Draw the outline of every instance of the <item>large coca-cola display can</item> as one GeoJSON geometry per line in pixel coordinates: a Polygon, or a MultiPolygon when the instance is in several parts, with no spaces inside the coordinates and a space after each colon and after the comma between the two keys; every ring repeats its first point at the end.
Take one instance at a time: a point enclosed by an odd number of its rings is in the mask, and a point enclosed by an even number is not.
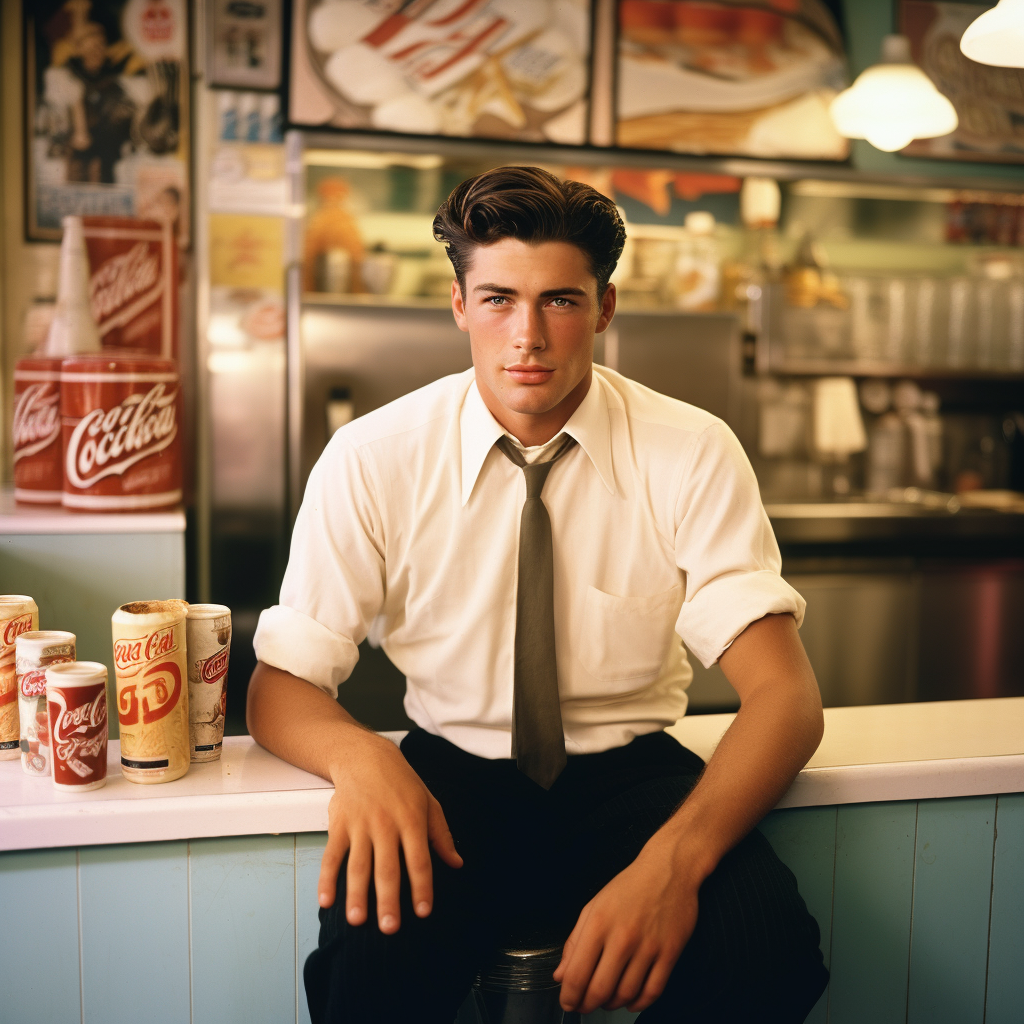
{"type": "Polygon", "coordinates": [[[175,361],[149,356],[103,353],[65,358],[61,372],[61,410],[64,477],[62,502],[65,507],[86,510],[135,510],[165,507],[180,502],[182,495],[182,395],[175,361]]]}
{"type": "Polygon", "coordinates": [[[112,626],[122,773],[129,781],[140,783],[169,782],[185,774],[190,764],[189,726],[189,696],[185,621],[189,605],[181,600],[131,602],[120,607],[112,615],[112,626]]]}
{"type": "Polygon", "coordinates": [[[106,693],[107,671],[103,664],[85,661],[54,664],[46,668],[46,686],[52,757],[51,764],[51,777],[55,788],[82,792],[102,787],[106,782],[108,726],[106,693]]]}
{"type": "Polygon", "coordinates": [[[14,369],[13,466],[15,497],[18,502],[61,504],[63,484],[60,405],[61,358],[36,356],[19,359],[14,369]]]}
{"type": "Polygon", "coordinates": [[[39,622],[37,605],[31,597],[24,595],[0,595],[0,760],[12,760],[20,757],[20,737],[17,680],[16,675],[16,639],[27,631],[37,630],[39,622]]]}
{"type": "Polygon", "coordinates": [[[89,302],[104,348],[128,349],[166,358],[177,358],[178,275],[176,242],[170,223],[119,217],[85,216],[82,221],[89,266],[89,302]]]}
{"type": "Polygon", "coordinates": [[[16,671],[18,690],[21,758],[23,770],[29,775],[50,776],[50,746],[45,672],[48,666],[76,661],[76,635],[65,631],[37,631],[22,633],[16,640],[16,671]]]}

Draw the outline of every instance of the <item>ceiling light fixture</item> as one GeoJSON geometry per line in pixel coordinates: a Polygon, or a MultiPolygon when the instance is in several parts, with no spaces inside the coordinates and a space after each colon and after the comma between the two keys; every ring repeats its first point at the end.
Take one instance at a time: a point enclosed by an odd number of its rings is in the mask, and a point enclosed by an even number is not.
{"type": "Polygon", "coordinates": [[[891,152],[902,149],[915,138],[930,138],[945,135],[956,129],[958,122],[956,111],[950,101],[937,90],[929,78],[912,62],[909,40],[903,35],[890,35],[883,38],[881,61],[862,72],[851,87],[836,96],[829,109],[838,132],[847,138],[864,139],[880,150],[891,152]]]}
{"type": "Polygon", "coordinates": [[[1024,0],[999,0],[997,6],[984,12],[968,26],[961,39],[960,48],[963,54],[973,61],[983,64],[1004,67],[1024,67],[1024,0]]]}

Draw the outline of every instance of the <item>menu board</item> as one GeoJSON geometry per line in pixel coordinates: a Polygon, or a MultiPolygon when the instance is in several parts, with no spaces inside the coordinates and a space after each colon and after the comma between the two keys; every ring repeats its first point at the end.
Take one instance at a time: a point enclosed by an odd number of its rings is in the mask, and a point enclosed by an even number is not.
{"type": "Polygon", "coordinates": [[[961,52],[959,42],[965,30],[990,4],[931,2],[924,0],[903,0],[900,8],[901,28],[910,41],[913,58],[942,94],[951,101],[958,115],[959,125],[955,131],[939,138],[916,140],[901,152],[908,155],[948,159],[1008,163],[1024,163],[1024,136],[1020,130],[1024,117],[1024,69],[989,66],[972,61],[961,52]]]}
{"type": "Polygon", "coordinates": [[[587,141],[590,37],[590,0],[294,0],[289,119],[294,124],[432,135],[485,137],[512,140],[581,144],[587,141]]]}
{"type": "Polygon", "coordinates": [[[615,142],[624,148],[661,149],[697,154],[745,155],[754,157],[841,160],[848,156],[848,142],[836,131],[828,112],[829,103],[846,84],[843,42],[831,14],[820,0],[796,0],[790,3],[719,4],[693,0],[619,0],[615,142]]]}

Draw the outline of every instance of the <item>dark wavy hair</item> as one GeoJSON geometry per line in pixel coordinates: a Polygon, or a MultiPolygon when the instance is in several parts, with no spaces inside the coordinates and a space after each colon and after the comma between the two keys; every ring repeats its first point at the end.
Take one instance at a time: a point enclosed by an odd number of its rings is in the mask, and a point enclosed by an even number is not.
{"type": "Polygon", "coordinates": [[[614,203],[589,185],[570,180],[562,181],[548,171],[535,167],[507,166],[490,170],[460,183],[440,207],[433,221],[433,233],[436,240],[444,243],[461,289],[465,294],[465,275],[471,265],[473,249],[508,238],[535,243],[556,241],[574,244],[584,253],[597,283],[597,297],[602,297],[622,251],[626,236],[624,226],[614,203]]]}

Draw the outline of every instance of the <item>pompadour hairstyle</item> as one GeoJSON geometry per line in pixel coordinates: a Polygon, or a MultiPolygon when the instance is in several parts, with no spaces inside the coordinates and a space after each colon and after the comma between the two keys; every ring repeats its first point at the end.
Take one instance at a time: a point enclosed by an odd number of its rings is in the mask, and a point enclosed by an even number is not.
{"type": "Polygon", "coordinates": [[[472,263],[473,249],[512,237],[528,243],[556,241],[573,244],[584,253],[597,283],[597,297],[601,299],[623,249],[626,236],[624,226],[614,203],[589,185],[570,180],[562,181],[548,171],[535,167],[507,166],[490,170],[460,183],[440,207],[433,221],[433,233],[436,240],[443,242],[461,288],[465,293],[465,276],[472,263]]]}

